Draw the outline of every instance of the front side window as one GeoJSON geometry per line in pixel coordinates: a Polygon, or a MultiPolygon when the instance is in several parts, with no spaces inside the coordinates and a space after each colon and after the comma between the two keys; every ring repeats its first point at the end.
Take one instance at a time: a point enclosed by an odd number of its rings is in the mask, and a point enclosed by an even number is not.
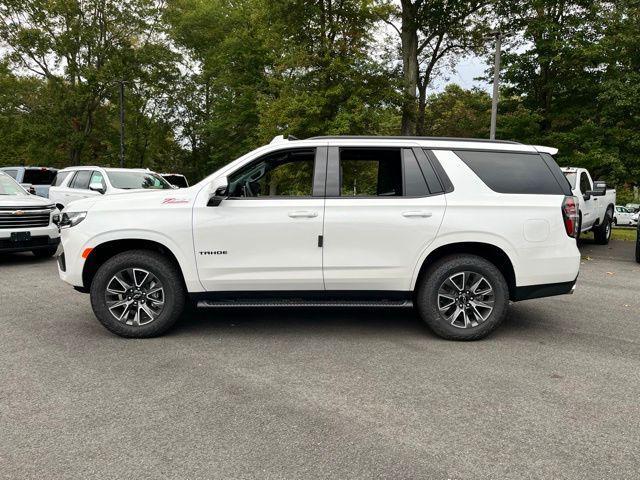
{"type": "Polygon", "coordinates": [[[399,149],[372,149],[346,148],[340,150],[340,197],[383,196],[390,197],[403,195],[402,183],[402,161],[399,149]]]}
{"type": "Polygon", "coordinates": [[[137,171],[108,171],[107,175],[112,186],[117,189],[172,189],[171,185],[159,175],[151,172],[137,171]]]}
{"type": "Polygon", "coordinates": [[[585,194],[589,191],[592,190],[591,185],[589,179],[585,173],[582,173],[580,177],[580,189],[583,194],[585,194]]]}
{"type": "Polygon", "coordinates": [[[106,189],[106,184],[102,173],[98,171],[94,171],[92,174],[90,181],[90,185],[99,184],[100,184],[103,189],[106,189]]]}
{"type": "Polygon", "coordinates": [[[89,189],[89,183],[92,172],[88,170],[82,170],[77,172],[70,185],[70,188],[77,189],[89,189]]]}
{"type": "Polygon", "coordinates": [[[13,178],[7,175],[0,174],[0,196],[27,196],[28,194],[13,178]]]}
{"type": "Polygon", "coordinates": [[[253,162],[230,175],[228,179],[228,185],[229,197],[235,198],[252,197],[310,197],[313,193],[313,186],[315,149],[303,149],[276,152],[265,156],[253,162]]]}

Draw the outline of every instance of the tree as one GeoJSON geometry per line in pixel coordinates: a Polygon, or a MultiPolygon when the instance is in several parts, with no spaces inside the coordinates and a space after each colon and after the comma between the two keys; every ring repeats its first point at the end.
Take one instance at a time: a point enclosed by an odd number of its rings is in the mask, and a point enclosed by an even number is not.
{"type": "Polygon", "coordinates": [[[401,135],[425,134],[425,114],[427,89],[438,70],[448,58],[454,63],[455,58],[478,49],[483,45],[490,26],[488,0],[400,0],[399,8],[392,2],[384,3],[391,10],[391,17],[387,21],[396,31],[400,39],[400,51],[402,60],[403,94],[401,135]],[[396,20],[400,20],[400,28],[396,26],[396,20]]]}
{"type": "Polygon", "coordinates": [[[162,5],[152,0],[129,0],[122,2],[103,0],[5,0],[0,6],[0,39],[9,49],[7,58],[16,71],[28,72],[32,76],[45,82],[55,102],[64,133],[59,137],[71,165],[103,157],[107,146],[102,135],[94,135],[98,123],[103,122],[98,133],[104,133],[108,119],[104,117],[106,105],[113,99],[116,88],[114,81],[122,79],[138,82],[158,65],[164,65],[160,52],[162,48],[159,22],[162,5]]]}

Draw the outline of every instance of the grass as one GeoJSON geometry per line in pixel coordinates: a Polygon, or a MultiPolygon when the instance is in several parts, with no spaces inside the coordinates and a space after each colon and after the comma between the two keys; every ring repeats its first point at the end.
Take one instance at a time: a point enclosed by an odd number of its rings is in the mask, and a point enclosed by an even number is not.
{"type": "Polygon", "coordinates": [[[626,241],[636,241],[636,228],[614,228],[612,232],[612,239],[626,241]]]}
{"type": "MultiPolygon", "coordinates": [[[[612,239],[615,240],[625,241],[629,241],[636,242],[636,228],[634,227],[632,228],[614,227],[612,231],[612,239]]],[[[587,238],[592,239],[594,234],[590,232],[582,235],[581,234],[581,238],[587,238]]]]}

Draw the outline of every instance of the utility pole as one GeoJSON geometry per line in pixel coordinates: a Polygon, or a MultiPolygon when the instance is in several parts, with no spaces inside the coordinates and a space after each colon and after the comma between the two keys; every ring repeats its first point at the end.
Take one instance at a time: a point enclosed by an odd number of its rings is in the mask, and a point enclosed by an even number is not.
{"type": "Polygon", "coordinates": [[[494,71],[493,86],[492,107],[491,114],[490,137],[491,140],[495,140],[497,117],[497,111],[498,105],[500,72],[501,50],[501,32],[497,29],[494,33],[495,39],[495,50],[494,71]]]}
{"type": "Polygon", "coordinates": [[[124,169],[125,153],[124,124],[125,119],[124,102],[124,80],[119,80],[119,91],[120,113],[120,167],[124,169]]]}

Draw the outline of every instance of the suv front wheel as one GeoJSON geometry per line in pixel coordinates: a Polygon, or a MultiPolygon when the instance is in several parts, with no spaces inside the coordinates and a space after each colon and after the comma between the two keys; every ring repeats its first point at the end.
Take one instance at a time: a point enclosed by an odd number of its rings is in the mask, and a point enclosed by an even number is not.
{"type": "Polygon", "coordinates": [[[174,324],[181,314],[185,304],[185,291],[180,273],[172,263],[157,252],[145,250],[134,250],[118,254],[106,261],[98,270],[91,285],[90,294],[93,311],[100,322],[110,331],[120,336],[130,338],[147,338],[163,334],[174,324]]]}
{"type": "Polygon", "coordinates": [[[503,320],[506,314],[509,300],[508,286],[503,275],[497,267],[482,257],[464,254],[442,258],[430,267],[423,278],[416,295],[416,305],[423,321],[438,335],[446,339],[459,340],[475,340],[483,338],[493,331],[503,320]]]}

